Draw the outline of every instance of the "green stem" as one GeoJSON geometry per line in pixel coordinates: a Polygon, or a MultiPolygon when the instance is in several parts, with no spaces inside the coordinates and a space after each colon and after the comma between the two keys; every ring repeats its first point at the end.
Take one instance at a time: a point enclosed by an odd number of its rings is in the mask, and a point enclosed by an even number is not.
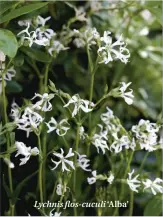
{"type": "Polygon", "coordinates": [[[110,93],[107,94],[103,96],[103,97],[98,100],[93,109],[95,109],[97,106],[98,105],[105,99],[109,97],[110,95],[110,93]]]}
{"type": "MultiPolygon", "coordinates": [[[[76,173],[77,169],[76,164],[77,166],[77,156],[75,153],[74,158],[74,163],[75,167],[76,167],[74,171],[73,176],[73,191],[75,195],[76,189],[76,173]]],[[[81,125],[77,124],[77,131],[76,138],[75,151],[78,152],[79,142],[79,136],[80,130],[80,126],[81,125]]],[[[74,216],[77,216],[77,210],[75,206],[74,209],[74,216]]],[[[74,202],[76,202],[75,200],[74,202]]]]}
{"type": "MultiPolygon", "coordinates": [[[[59,204],[61,204],[64,196],[64,194],[62,194],[59,201],[59,204]]],[[[57,209],[57,214],[59,212],[60,208],[60,206],[58,206],[57,209]]]]}
{"type": "MultiPolygon", "coordinates": [[[[4,73],[2,73],[2,90],[3,104],[4,120],[4,124],[6,125],[8,121],[7,114],[6,96],[5,90],[5,86],[4,73]]],[[[12,168],[8,167],[8,174],[9,182],[9,186],[11,193],[13,193],[13,189],[12,176],[11,169],[12,168]]],[[[10,147],[10,139],[9,141],[10,136],[9,133],[6,133],[7,150],[8,151],[10,147]]],[[[14,210],[15,206],[13,205],[11,199],[10,202],[10,212],[12,217],[14,214],[14,210]]]]}
{"type": "MultiPolygon", "coordinates": [[[[56,189],[58,181],[58,179],[57,179],[54,186],[52,194],[50,198],[50,201],[52,201],[55,196],[56,189]]],[[[59,177],[59,176],[58,175],[58,177],[59,177]]]]}
{"type": "MultiPolygon", "coordinates": [[[[118,200],[117,190],[116,187],[113,187],[113,193],[116,201],[117,200],[118,200]]],[[[119,206],[118,208],[116,207],[114,211],[113,216],[115,216],[119,214],[119,206]]]]}
{"type": "Polygon", "coordinates": [[[46,132],[43,136],[42,142],[43,146],[42,144],[43,156],[43,163],[42,167],[43,165],[42,171],[43,169],[42,174],[43,172],[43,178],[42,176],[43,180],[43,191],[45,201],[46,199],[46,171],[45,173],[46,169],[46,160],[47,146],[46,142],[47,140],[47,134],[46,132]]]}
{"type": "Polygon", "coordinates": [[[140,174],[143,168],[147,158],[150,152],[146,152],[146,153],[140,166],[137,172],[139,174],[140,174]]]}
{"type": "Polygon", "coordinates": [[[69,148],[69,145],[65,138],[65,136],[62,136],[62,138],[64,142],[66,148],[69,148]]]}
{"type": "Polygon", "coordinates": [[[134,197],[134,191],[131,190],[130,193],[130,203],[129,212],[129,216],[132,216],[133,215],[133,211],[134,197]]]}
{"type": "MultiPolygon", "coordinates": [[[[37,136],[38,140],[38,144],[40,152],[39,157],[39,184],[40,198],[40,202],[43,203],[43,185],[42,181],[43,177],[43,166],[42,155],[42,151],[41,144],[40,135],[37,136]]],[[[43,210],[44,212],[44,207],[43,210]]]]}
{"type": "MultiPolygon", "coordinates": [[[[93,97],[94,85],[95,74],[98,67],[98,63],[99,59],[97,56],[96,61],[94,67],[92,65],[92,61],[88,47],[87,48],[87,53],[88,57],[89,69],[91,74],[90,89],[89,97],[89,101],[92,102],[93,97]]],[[[89,128],[89,134],[91,131],[91,126],[92,116],[90,111],[89,116],[89,120],[88,124],[89,128]]],[[[87,155],[89,156],[90,149],[90,145],[88,145],[87,148],[87,155]]]]}
{"type": "MultiPolygon", "coordinates": [[[[42,166],[42,188],[45,201],[46,199],[46,161],[47,147],[47,143],[46,145],[47,139],[47,131],[43,129],[45,128],[43,126],[42,141],[42,155],[43,159],[42,166]]],[[[47,88],[48,80],[48,76],[50,63],[48,63],[47,65],[46,63],[44,77],[40,77],[40,90],[41,94],[46,93],[44,92],[48,92],[48,86],[47,88]],[[44,83],[43,81],[44,78],[44,83]]],[[[46,116],[44,113],[44,118],[46,118],[46,116]]]]}
{"type": "Polygon", "coordinates": [[[45,67],[45,72],[44,85],[44,90],[45,92],[48,91],[48,86],[47,88],[48,80],[48,76],[50,63],[48,63],[45,67]]]}
{"type": "MultiPolygon", "coordinates": [[[[130,165],[133,157],[134,151],[132,151],[131,155],[130,155],[126,169],[124,175],[123,179],[126,179],[127,174],[130,168],[130,165]]],[[[122,185],[122,189],[120,195],[120,200],[121,200],[124,193],[124,185],[122,185]]]]}
{"type": "MultiPolygon", "coordinates": [[[[130,155],[126,169],[124,175],[123,179],[126,179],[127,174],[130,168],[130,165],[133,157],[134,151],[132,151],[131,155],[130,155]]],[[[122,199],[124,192],[124,187],[125,183],[122,183],[122,186],[119,198],[119,200],[123,200],[122,199]]],[[[119,209],[119,207],[116,207],[114,211],[113,215],[114,217],[117,213],[119,209]]]]}

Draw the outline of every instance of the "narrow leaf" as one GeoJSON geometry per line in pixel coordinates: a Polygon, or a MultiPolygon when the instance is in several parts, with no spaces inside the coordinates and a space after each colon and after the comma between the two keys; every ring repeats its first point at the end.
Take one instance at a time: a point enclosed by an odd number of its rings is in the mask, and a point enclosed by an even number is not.
{"type": "Polygon", "coordinates": [[[49,3],[47,2],[43,2],[45,3],[34,3],[27,5],[23,6],[20,8],[16,9],[12,11],[11,11],[1,18],[0,23],[3,23],[15,18],[25,14],[29,13],[42,7],[43,7],[49,3]]]}
{"type": "Polygon", "coordinates": [[[38,61],[43,62],[50,62],[51,60],[51,56],[47,54],[46,53],[39,50],[37,50],[32,48],[24,47],[26,48],[22,47],[21,50],[23,52],[31,58],[38,61]]]}

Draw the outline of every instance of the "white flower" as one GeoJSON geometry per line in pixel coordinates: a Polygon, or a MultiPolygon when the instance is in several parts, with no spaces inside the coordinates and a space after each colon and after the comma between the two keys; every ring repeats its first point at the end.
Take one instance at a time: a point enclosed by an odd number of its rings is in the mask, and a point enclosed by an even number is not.
{"type": "Polygon", "coordinates": [[[70,128],[66,125],[70,125],[69,124],[66,119],[61,120],[58,124],[57,122],[52,116],[51,119],[48,123],[45,124],[47,125],[49,129],[48,129],[47,133],[49,133],[55,130],[56,130],[56,133],[60,136],[64,136],[70,128]]]}
{"type": "Polygon", "coordinates": [[[101,115],[101,119],[106,125],[110,124],[110,120],[114,118],[113,111],[107,107],[106,106],[107,112],[106,113],[102,113],[101,115]]]}
{"type": "Polygon", "coordinates": [[[150,121],[149,120],[145,120],[141,119],[138,124],[139,125],[132,126],[132,132],[134,132],[135,133],[137,138],[140,139],[138,138],[142,138],[146,137],[146,133],[157,133],[159,130],[159,126],[155,123],[150,123],[150,121]]]}
{"type": "Polygon", "coordinates": [[[37,28],[35,32],[36,32],[37,38],[35,41],[35,43],[39,41],[44,40],[46,44],[46,40],[47,41],[47,45],[49,45],[49,40],[57,34],[51,29],[45,29],[41,27],[42,28],[37,28]]]}
{"type": "Polygon", "coordinates": [[[17,152],[18,153],[14,156],[17,157],[18,155],[22,155],[25,157],[20,159],[21,163],[18,165],[22,165],[26,164],[29,159],[31,155],[35,156],[39,154],[39,151],[37,147],[31,149],[31,147],[26,147],[26,145],[22,142],[18,142],[18,141],[14,144],[16,144],[17,152]]]}
{"type": "Polygon", "coordinates": [[[29,32],[30,24],[31,23],[27,23],[27,28],[23,30],[17,34],[18,36],[23,34],[23,36],[22,41],[27,40],[29,43],[29,47],[31,47],[34,42],[36,38],[36,34],[35,31],[33,31],[29,32]]]}
{"type": "Polygon", "coordinates": [[[136,145],[134,137],[131,142],[127,143],[126,143],[125,147],[126,149],[130,149],[135,150],[136,145]]]}
{"type": "Polygon", "coordinates": [[[8,166],[9,168],[13,169],[15,167],[14,163],[10,161],[6,156],[4,159],[4,161],[8,166]]]}
{"type": "Polygon", "coordinates": [[[56,188],[56,191],[57,195],[63,195],[66,191],[66,187],[61,184],[58,184],[56,188]]]}
{"type": "Polygon", "coordinates": [[[163,180],[159,178],[157,178],[153,181],[149,180],[151,179],[146,179],[146,180],[141,183],[143,183],[145,187],[144,186],[144,190],[148,188],[151,188],[152,193],[155,195],[158,193],[163,193],[163,180]]]}
{"type": "Polygon", "coordinates": [[[114,152],[117,153],[121,152],[123,147],[123,146],[128,149],[130,147],[130,143],[131,143],[128,137],[129,136],[124,136],[124,135],[119,139],[115,140],[110,147],[110,151],[112,151],[113,148],[114,150],[114,152]]]}
{"type": "Polygon", "coordinates": [[[93,177],[88,177],[87,180],[90,185],[95,183],[96,181],[97,171],[95,170],[93,171],[92,172],[93,177]]]}
{"type": "Polygon", "coordinates": [[[102,46],[98,49],[98,53],[102,60],[98,63],[104,63],[106,64],[114,60],[115,59],[120,59],[122,62],[127,63],[130,56],[129,50],[127,49],[125,44],[122,40],[122,35],[120,36],[116,42],[112,43],[112,39],[109,35],[112,33],[108,31],[104,31],[104,34],[102,38],[101,36],[101,40],[104,44],[104,46],[102,46]]]}
{"type": "MultiPolygon", "coordinates": [[[[13,66],[8,69],[7,70],[5,73],[4,78],[4,80],[8,80],[8,81],[12,80],[12,76],[13,78],[16,74],[16,71],[15,71],[13,66]]],[[[0,80],[2,80],[2,74],[4,70],[5,72],[5,64],[2,64],[2,68],[0,65],[0,80]]]]}
{"type": "Polygon", "coordinates": [[[107,135],[107,131],[105,131],[107,130],[103,131],[103,126],[99,124],[98,125],[101,129],[99,134],[96,133],[92,138],[92,143],[97,149],[98,154],[99,152],[99,147],[102,151],[104,155],[105,153],[105,149],[109,150],[109,148],[107,144],[107,139],[108,141],[107,135]]]}
{"type": "Polygon", "coordinates": [[[79,8],[74,7],[76,19],[79,21],[87,21],[87,18],[84,16],[86,16],[86,12],[85,12],[83,7],[79,7],[79,8]]]}
{"type": "Polygon", "coordinates": [[[33,105],[33,108],[39,110],[41,110],[45,112],[50,111],[52,110],[52,106],[50,102],[49,102],[54,96],[54,94],[52,94],[44,93],[43,95],[39,94],[34,93],[36,94],[35,95],[32,99],[32,100],[38,97],[39,98],[41,99],[33,105]]]}
{"type": "Polygon", "coordinates": [[[52,44],[48,50],[48,52],[51,56],[55,56],[61,52],[62,51],[69,49],[68,47],[64,47],[64,45],[59,42],[60,41],[54,40],[52,43],[52,44]]]}
{"type": "Polygon", "coordinates": [[[85,46],[85,41],[83,39],[79,38],[75,38],[73,41],[74,45],[78,48],[86,47],[85,46]]]}
{"type": "Polygon", "coordinates": [[[94,105],[93,103],[87,100],[85,100],[81,99],[79,95],[77,94],[73,96],[72,97],[66,105],[64,105],[64,107],[68,107],[70,104],[74,104],[74,109],[72,113],[72,117],[73,117],[78,113],[80,109],[86,113],[91,112],[89,111],[93,111],[91,110],[93,109],[88,107],[93,107],[94,105]]]}
{"type": "Polygon", "coordinates": [[[74,154],[72,151],[72,148],[70,148],[68,153],[65,157],[63,156],[64,152],[62,148],[61,149],[61,153],[57,153],[55,152],[52,154],[60,159],[58,162],[57,162],[52,159],[51,158],[52,162],[56,165],[55,166],[52,170],[56,169],[60,163],[62,165],[62,169],[63,173],[66,169],[66,171],[71,171],[67,168],[66,164],[68,164],[71,168],[75,170],[75,168],[73,162],[69,160],[66,159],[69,158],[75,155],[74,154]]]}
{"type": "Polygon", "coordinates": [[[32,21],[32,19],[28,19],[24,20],[18,21],[18,25],[21,26],[26,26],[31,25],[32,21]]]}
{"type": "Polygon", "coordinates": [[[90,29],[86,29],[84,32],[80,32],[79,30],[74,29],[74,36],[76,36],[76,37],[73,42],[76,46],[76,47],[80,48],[81,47],[85,47],[87,44],[89,48],[90,46],[95,45],[97,44],[97,40],[100,40],[100,36],[96,29],[97,28],[88,28],[90,29]]]}
{"type": "Polygon", "coordinates": [[[111,185],[114,179],[114,177],[113,173],[110,173],[109,177],[107,179],[107,183],[108,181],[111,185]]]}
{"type": "Polygon", "coordinates": [[[55,208],[51,210],[49,214],[49,217],[60,217],[61,213],[60,211],[60,213],[56,212],[54,214],[52,213],[55,208]]]}
{"type": "Polygon", "coordinates": [[[5,54],[0,50],[0,62],[4,62],[6,58],[5,54]]]}
{"type": "Polygon", "coordinates": [[[29,46],[30,48],[33,44],[34,43],[35,43],[41,46],[42,44],[42,46],[46,46],[50,44],[48,43],[50,43],[48,38],[46,38],[46,35],[42,34],[45,32],[43,31],[39,28],[38,28],[34,31],[29,32],[30,25],[28,22],[27,27],[27,28],[23,30],[19,33],[18,32],[18,36],[21,35],[23,35],[22,40],[22,41],[27,40],[29,42],[29,46]]]}
{"type": "Polygon", "coordinates": [[[88,157],[85,155],[80,155],[77,151],[76,153],[78,156],[77,162],[78,166],[82,168],[82,169],[86,171],[91,171],[91,169],[86,168],[90,166],[89,164],[90,160],[86,158],[88,157]]]}
{"type": "Polygon", "coordinates": [[[16,102],[14,100],[11,105],[11,111],[10,116],[15,122],[19,120],[21,115],[20,109],[16,102]]]}
{"type": "Polygon", "coordinates": [[[29,133],[33,131],[33,127],[35,129],[37,129],[40,124],[43,120],[42,116],[38,114],[39,113],[33,111],[31,108],[27,107],[24,112],[24,113],[21,118],[16,121],[16,123],[18,127],[18,129],[19,129],[23,130],[27,132],[27,138],[29,135],[29,133]]]}
{"type": "Polygon", "coordinates": [[[121,83],[121,87],[119,89],[120,93],[120,97],[124,98],[125,102],[129,105],[131,105],[133,102],[134,95],[133,94],[132,95],[133,91],[131,88],[129,92],[125,92],[127,88],[131,83],[132,82],[130,82],[126,84],[125,82],[121,82],[120,85],[121,83]]]}
{"type": "Polygon", "coordinates": [[[50,16],[46,18],[40,17],[42,16],[37,16],[36,23],[38,25],[45,26],[46,22],[52,18],[50,16]]]}
{"type": "Polygon", "coordinates": [[[86,138],[86,134],[84,133],[85,131],[83,126],[82,125],[79,129],[79,133],[80,139],[84,139],[83,140],[86,138]]]}
{"type": "Polygon", "coordinates": [[[160,127],[156,124],[154,123],[150,123],[150,121],[149,120],[145,120],[141,119],[137,125],[132,126],[132,127],[131,131],[136,135],[137,141],[140,145],[141,149],[144,149],[150,152],[155,150],[158,148],[156,148],[158,137],[159,136],[155,133],[158,133],[160,127]]]}
{"type": "Polygon", "coordinates": [[[136,189],[140,187],[140,183],[142,183],[137,179],[139,175],[136,175],[133,179],[132,176],[134,172],[134,171],[133,169],[131,173],[128,173],[129,177],[127,179],[127,183],[132,191],[138,192],[138,189],[136,189]]]}

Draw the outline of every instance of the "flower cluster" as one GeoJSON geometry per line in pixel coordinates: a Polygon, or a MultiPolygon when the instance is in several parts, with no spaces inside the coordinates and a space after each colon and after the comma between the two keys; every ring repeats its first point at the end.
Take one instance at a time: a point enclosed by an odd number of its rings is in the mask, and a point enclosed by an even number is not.
{"type": "Polygon", "coordinates": [[[97,149],[98,154],[99,152],[99,148],[101,149],[103,154],[105,154],[105,149],[109,150],[109,148],[107,144],[107,139],[108,141],[107,134],[107,130],[104,130],[103,132],[103,126],[99,124],[99,126],[101,129],[100,133],[99,134],[95,133],[92,138],[92,143],[97,149]]]}
{"type": "Polygon", "coordinates": [[[133,191],[138,193],[138,187],[139,189],[142,183],[144,187],[144,190],[149,189],[147,188],[151,189],[152,192],[155,196],[158,193],[163,193],[163,180],[159,178],[157,178],[153,181],[149,179],[145,179],[144,181],[139,181],[138,178],[140,176],[139,174],[134,177],[132,177],[134,173],[134,170],[131,171],[133,172],[128,173],[127,183],[132,191],[133,191]]]}
{"type": "Polygon", "coordinates": [[[0,67],[0,96],[2,92],[2,77],[4,80],[4,84],[6,87],[6,81],[11,81],[14,76],[16,75],[16,70],[15,72],[14,66],[12,66],[8,68],[7,69],[5,63],[3,63],[6,59],[6,57],[4,53],[0,50],[0,64],[1,62],[0,67]]]}
{"type": "Polygon", "coordinates": [[[51,111],[52,107],[50,101],[54,96],[55,95],[51,94],[44,93],[43,95],[37,94],[32,98],[33,101],[37,96],[40,100],[35,103],[30,105],[24,109],[24,113],[22,115],[18,106],[15,102],[13,102],[10,116],[14,119],[14,121],[19,129],[26,131],[27,135],[28,138],[30,133],[30,132],[34,131],[38,131],[37,130],[39,126],[43,121],[45,119],[37,112],[41,111],[48,112],[46,111],[51,111]]]}
{"type": "Polygon", "coordinates": [[[89,28],[84,31],[74,30],[74,36],[76,36],[75,40],[74,38],[74,43],[78,48],[87,46],[89,47],[93,45],[97,45],[98,48],[97,53],[99,57],[100,61],[99,63],[101,63],[108,64],[108,63],[118,59],[122,62],[126,64],[127,63],[130,56],[130,52],[129,51],[126,47],[126,45],[122,38],[122,35],[120,35],[118,39],[114,42],[113,43],[113,39],[110,35],[112,34],[111,33],[110,31],[104,31],[104,33],[102,37],[100,37],[100,35],[96,29],[97,28],[89,28]]]}
{"type": "Polygon", "coordinates": [[[112,37],[110,36],[111,32],[109,31],[104,31],[104,33],[103,37],[100,38],[100,40],[102,43],[103,44],[99,47],[98,52],[99,56],[101,59],[100,63],[104,63],[107,64],[115,59],[115,60],[118,59],[122,62],[126,64],[127,63],[130,56],[130,52],[129,51],[126,47],[126,45],[124,41],[122,39],[122,34],[118,39],[118,40],[113,43],[112,41],[113,41],[112,37]]]}
{"type": "Polygon", "coordinates": [[[96,45],[97,43],[97,41],[100,37],[99,33],[97,32],[96,28],[92,28],[87,29],[83,32],[82,32],[78,30],[74,29],[74,34],[75,38],[73,42],[76,46],[78,48],[80,48],[88,46],[89,48],[93,45],[96,45]]]}
{"type": "Polygon", "coordinates": [[[51,38],[57,34],[51,29],[44,28],[46,23],[50,18],[51,17],[44,18],[40,16],[38,16],[35,21],[36,29],[37,30],[29,31],[29,30],[32,24],[32,20],[28,20],[20,21],[17,23],[21,26],[27,26],[27,28],[18,33],[18,36],[23,35],[22,39],[21,39],[24,44],[25,39],[29,44],[29,46],[30,48],[33,44],[34,43],[41,46],[46,46],[50,45],[50,40],[53,39],[51,38]]]}
{"type": "Polygon", "coordinates": [[[2,67],[0,69],[0,82],[2,79],[2,73],[5,72],[4,75],[4,80],[11,81],[12,79],[16,74],[16,72],[13,66],[8,69],[5,68],[5,64],[2,64],[2,67]]]}
{"type": "Polygon", "coordinates": [[[139,125],[132,126],[132,131],[136,138],[137,143],[139,144],[141,149],[144,149],[150,152],[155,150],[157,149],[158,141],[158,137],[157,133],[159,132],[160,126],[154,123],[150,123],[150,121],[149,120],[145,120],[141,119],[138,124],[139,125]]]}
{"type": "Polygon", "coordinates": [[[60,41],[56,40],[56,36],[57,34],[51,29],[46,27],[46,23],[51,17],[44,18],[40,16],[37,16],[37,18],[33,20],[31,19],[20,21],[17,23],[21,26],[27,26],[26,29],[25,29],[18,33],[18,36],[22,36],[21,39],[21,43],[24,44],[25,44],[26,40],[29,46],[30,47],[34,44],[47,47],[47,50],[50,55],[55,57],[58,54],[63,50],[67,50],[69,48],[64,46],[60,41]],[[32,26],[35,26],[36,29],[31,31],[30,30],[32,26]]]}

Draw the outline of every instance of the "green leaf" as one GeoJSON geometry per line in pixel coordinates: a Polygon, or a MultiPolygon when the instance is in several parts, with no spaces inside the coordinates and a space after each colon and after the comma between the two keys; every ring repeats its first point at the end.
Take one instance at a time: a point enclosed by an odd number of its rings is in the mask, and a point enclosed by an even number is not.
{"type": "Polygon", "coordinates": [[[0,23],[4,23],[5,22],[10,21],[10,20],[25,14],[29,13],[42,7],[43,7],[49,3],[47,2],[43,2],[45,3],[33,3],[28,5],[22,6],[22,7],[9,12],[9,13],[5,15],[1,18],[0,23]]]}
{"type": "Polygon", "coordinates": [[[7,92],[10,93],[18,93],[22,92],[22,86],[18,83],[15,81],[11,81],[7,83],[7,87],[5,88],[7,88],[7,92]]]}
{"type": "Polygon", "coordinates": [[[5,178],[3,173],[3,185],[9,199],[10,197],[11,199],[12,194],[10,190],[5,181],[5,178]]]}
{"type": "Polygon", "coordinates": [[[24,47],[26,48],[22,47],[21,50],[23,52],[28,56],[33,59],[41,62],[51,62],[51,56],[47,54],[46,53],[39,50],[37,50],[32,48],[24,47]]]}
{"type": "Polygon", "coordinates": [[[36,171],[35,172],[31,174],[27,177],[21,182],[19,183],[14,191],[12,196],[12,200],[13,204],[16,204],[17,200],[21,190],[28,180],[29,180],[35,175],[38,173],[38,170],[36,171]]]}
{"type": "Polygon", "coordinates": [[[0,29],[0,50],[3,51],[4,54],[7,55],[12,58],[16,55],[18,47],[18,44],[15,36],[11,31],[4,29],[0,29]]]}
{"type": "Polygon", "coordinates": [[[160,215],[162,212],[162,201],[161,197],[158,197],[154,196],[147,204],[144,211],[144,216],[160,216],[160,215]]]}
{"type": "Polygon", "coordinates": [[[8,2],[2,1],[4,2],[0,2],[0,15],[1,15],[8,10],[14,6],[17,2],[8,2]]]}
{"type": "Polygon", "coordinates": [[[22,53],[20,55],[20,51],[18,55],[17,54],[13,61],[14,66],[19,67],[23,65],[24,63],[24,57],[22,53]]]}
{"type": "Polygon", "coordinates": [[[6,143],[6,139],[4,135],[0,135],[0,145],[2,145],[6,143]]]}

